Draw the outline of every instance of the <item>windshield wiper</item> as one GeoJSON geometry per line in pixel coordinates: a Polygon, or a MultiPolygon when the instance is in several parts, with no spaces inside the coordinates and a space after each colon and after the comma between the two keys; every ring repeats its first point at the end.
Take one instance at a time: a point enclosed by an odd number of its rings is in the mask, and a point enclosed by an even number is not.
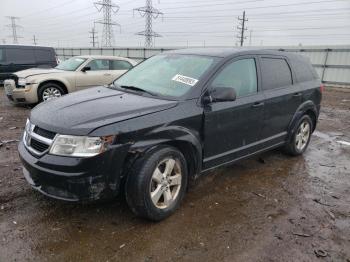
{"type": "Polygon", "coordinates": [[[152,92],[147,90],[145,90],[141,88],[134,86],[123,85],[119,86],[118,85],[116,86],[123,89],[127,89],[136,91],[149,94],[153,96],[158,96],[158,94],[152,92]]]}

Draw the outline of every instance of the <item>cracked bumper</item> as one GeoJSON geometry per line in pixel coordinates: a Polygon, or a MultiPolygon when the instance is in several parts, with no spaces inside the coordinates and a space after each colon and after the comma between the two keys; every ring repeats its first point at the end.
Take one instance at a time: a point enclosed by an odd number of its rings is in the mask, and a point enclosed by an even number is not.
{"type": "Polygon", "coordinates": [[[27,181],[33,188],[50,197],[62,200],[69,201],[89,202],[101,199],[111,198],[117,195],[119,191],[120,180],[121,176],[122,165],[127,154],[128,147],[124,145],[117,146],[95,157],[89,158],[85,158],[63,157],[46,154],[39,158],[34,156],[27,150],[21,141],[18,148],[23,167],[23,174],[27,181]]]}

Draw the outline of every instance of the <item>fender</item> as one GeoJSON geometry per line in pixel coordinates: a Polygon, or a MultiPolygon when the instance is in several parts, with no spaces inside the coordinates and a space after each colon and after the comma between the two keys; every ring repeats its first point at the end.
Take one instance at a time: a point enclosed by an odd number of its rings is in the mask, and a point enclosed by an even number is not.
{"type": "Polygon", "coordinates": [[[315,114],[316,118],[318,117],[318,113],[319,113],[316,106],[313,101],[309,100],[304,102],[297,108],[297,109],[288,127],[288,134],[287,141],[289,141],[291,137],[291,136],[295,131],[297,122],[303,114],[304,115],[307,111],[311,111],[310,110],[315,114]]]}
{"type": "Polygon", "coordinates": [[[129,153],[133,154],[138,153],[144,153],[150,150],[156,146],[164,144],[171,145],[181,150],[185,157],[188,161],[189,166],[193,172],[193,176],[197,176],[200,172],[202,167],[202,147],[200,141],[200,136],[198,132],[193,130],[188,129],[180,126],[163,126],[158,128],[154,129],[150,132],[145,134],[142,138],[131,145],[129,149],[129,153]]]}
{"type": "Polygon", "coordinates": [[[68,82],[70,81],[64,78],[60,78],[50,77],[51,78],[46,78],[39,80],[38,87],[48,82],[58,82],[62,84],[67,90],[69,94],[72,90],[72,86],[70,82],[68,82]]]}

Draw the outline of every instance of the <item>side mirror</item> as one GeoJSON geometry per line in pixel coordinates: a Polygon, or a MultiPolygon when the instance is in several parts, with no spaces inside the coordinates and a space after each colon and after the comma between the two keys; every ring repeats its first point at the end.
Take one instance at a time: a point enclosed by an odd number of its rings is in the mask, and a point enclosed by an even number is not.
{"type": "Polygon", "coordinates": [[[87,67],[83,67],[81,71],[84,72],[92,70],[91,69],[91,67],[85,66],[87,67]]]}
{"type": "Polygon", "coordinates": [[[230,87],[217,87],[212,90],[209,95],[210,95],[210,102],[222,102],[235,101],[236,99],[236,92],[234,88],[230,87]]]}

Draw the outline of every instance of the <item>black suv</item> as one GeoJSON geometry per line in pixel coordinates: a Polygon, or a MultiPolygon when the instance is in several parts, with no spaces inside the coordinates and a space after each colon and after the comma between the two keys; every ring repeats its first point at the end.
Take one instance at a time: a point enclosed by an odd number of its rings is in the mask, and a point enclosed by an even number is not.
{"type": "Polygon", "coordinates": [[[150,58],[135,67],[108,86],[98,87],[75,93],[39,105],[33,109],[27,122],[22,140],[19,145],[19,153],[24,166],[24,175],[32,186],[44,194],[55,198],[72,201],[87,201],[116,196],[120,191],[125,192],[128,204],[137,215],[153,220],[161,220],[173,213],[183,198],[190,180],[209,170],[273,148],[282,147],[291,155],[300,155],[306,150],[319,115],[323,87],[310,63],[303,57],[285,52],[237,49],[189,49],[167,52],[150,58]]]}
{"type": "Polygon", "coordinates": [[[11,77],[11,73],[31,68],[40,67],[42,68],[49,67],[49,68],[57,66],[57,60],[56,55],[54,49],[50,47],[32,46],[10,45],[0,45],[0,85],[3,85],[4,80],[11,77]]]}

